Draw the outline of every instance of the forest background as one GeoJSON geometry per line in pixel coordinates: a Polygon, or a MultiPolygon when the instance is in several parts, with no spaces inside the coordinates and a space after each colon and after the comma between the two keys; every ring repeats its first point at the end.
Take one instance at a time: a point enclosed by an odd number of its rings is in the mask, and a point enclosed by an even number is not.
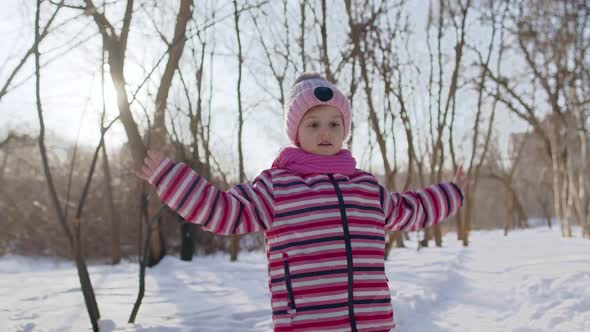
{"type": "MultiPolygon", "coordinates": [[[[348,1],[252,1],[58,0],[30,1],[4,0],[0,22],[0,172],[0,253],[87,258],[115,263],[142,255],[146,235],[150,235],[148,265],[156,265],[163,255],[180,253],[187,260],[194,254],[228,251],[235,260],[241,250],[262,249],[262,235],[248,235],[240,239],[216,237],[184,222],[168,210],[162,210],[155,194],[133,175],[148,148],[165,151],[170,157],[187,163],[221,189],[251,179],[268,166],[287,141],[283,133],[283,102],[293,80],[304,71],[318,71],[348,94],[353,106],[353,131],[347,143],[361,168],[374,172],[390,190],[404,191],[451,179],[459,164],[463,164],[471,179],[465,207],[453,222],[423,232],[421,245],[442,245],[441,235],[452,230],[467,247],[472,229],[528,227],[533,222],[560,228],[562,236],[590,237],[589,107],[590,83],[590,3],[586,1],[490,1],[482,0],[348,1]]],[[[404,245],[404,234],[391,234],[388,248],[404,245]]]]}

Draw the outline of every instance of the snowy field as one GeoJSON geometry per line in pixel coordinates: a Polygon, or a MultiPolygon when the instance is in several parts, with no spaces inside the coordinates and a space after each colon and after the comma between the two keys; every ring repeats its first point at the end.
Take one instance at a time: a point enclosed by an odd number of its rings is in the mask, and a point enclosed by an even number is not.
{"type": "MultiPolygon", "coordinates": [[[[472,248],[463,248],[450,233],[442,249],[424,249],[417,252],[415,242],[409,240],[407,249],[394,250],[386,266],[397,324],[396,332],[479,331],[513,331],[518,332],[551,331],[590,332],[590,241],[586,239],[561,239],[557,230],[539,229],[516,231],[505,239],[500,231],[472,233],[472,248]]],[[[101,331],[272,331],[270,303],[267,287],[265,257],[263,253],[243,253],[238,263],[229,263],[227,256],[196,257],[192,262],[183,262],[172,256],[166,257],[157,267],[147,270],[146,293],[135,324],[126,323],[137,294],[138,265],[126,262],[117,266],[93,265],[89,267],[101,314],[101,331]]],[[[69,262],[13,256],[0,257],[0,331],[91,331],[74,265],[69,262]]]]}

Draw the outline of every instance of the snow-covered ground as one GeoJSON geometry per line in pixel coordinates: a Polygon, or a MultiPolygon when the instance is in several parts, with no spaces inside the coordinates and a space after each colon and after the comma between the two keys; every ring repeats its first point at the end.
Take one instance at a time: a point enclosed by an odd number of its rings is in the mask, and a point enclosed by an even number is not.
{"type": "MultiPolygon", "coordinates": [[[[538,228],[524,231],[515,231],[506,238],[498,231],[472,233],[472,246],[464,249],[450,233],[446,238],[444,248],[415,250],[415,242],[409,241],[407,249],[393,251],[386,268],[398,327],[395,332],[478,331],[513,331],[522,332],[547,331],[590,332],[590,240],[580,238],[562,239],[557,230],[538,228]]],[[[227,256],[196,257],[192,262],[183,262],[174,257],[166,257],[157,267],[147,270],[146,293],[135,324],[127,323],[138,289],[138,265],[125,262],[117,266],[93,265],[89,268],[101,314],[101,331],[272,331],[270,303],[267,287],[265,257],[263,253],[242,253],[238,263],[229,263],[227,256]]],[[[0,331],[86,331],[91,329],[74,265],[69,262],[13,256],[0,257],[0,331]]]]}

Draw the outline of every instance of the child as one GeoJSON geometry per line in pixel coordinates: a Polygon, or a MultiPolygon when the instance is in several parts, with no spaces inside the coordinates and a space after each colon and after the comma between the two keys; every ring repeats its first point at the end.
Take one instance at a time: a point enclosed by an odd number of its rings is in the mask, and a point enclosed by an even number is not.
{"type": "Polygon", "coordinates": [[[183,163],[176,163],[156,152],[149,151],[140,177],[155,185],[162,200],[188,221],[199,224],[211,232],[225,235],[264,232],[265,236],[274,331],[388,331],[395,327],[388,283],[384,270],[385,230],[413,231],[433,225],[456,213],[462,204],[463,198],[461,189],[466,181],[462,171],[457,172],[456,183],[437,184],[417,192],[390,193],[369,173],[355,168],[356,162],[350,151],[342,149],[342,144],[349,132],[352,112],[347,98],[332,84],[317,74],[304,74],[297,79],[291,89],[285,107],[285,131],[293,146],[282,149],[270,169],[264,171],[250,184],[240,184],[224,193],[208,183],[183,163]]]}

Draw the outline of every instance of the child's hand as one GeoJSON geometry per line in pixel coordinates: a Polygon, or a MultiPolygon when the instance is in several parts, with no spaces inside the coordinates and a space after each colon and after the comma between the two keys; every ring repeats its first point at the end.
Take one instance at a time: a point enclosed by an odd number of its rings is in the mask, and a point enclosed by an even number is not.
{"type": "Polygon", "coordinates": [[[161,152],[148,150],[145,158],[144,159],[144,163],[140,171],[135,172],[136,176],[144,180],[149,182],[149,180],[152,175],[156,170],[163,160],[165,156],[161,152]]]}
{"type": "Polygon", "coordinates": [[[468,187],[468,183],[469,181],[463,170],[463,165],[460,165],[453,181],[460,188],[463,193],[465,193],[468,187]]]}

